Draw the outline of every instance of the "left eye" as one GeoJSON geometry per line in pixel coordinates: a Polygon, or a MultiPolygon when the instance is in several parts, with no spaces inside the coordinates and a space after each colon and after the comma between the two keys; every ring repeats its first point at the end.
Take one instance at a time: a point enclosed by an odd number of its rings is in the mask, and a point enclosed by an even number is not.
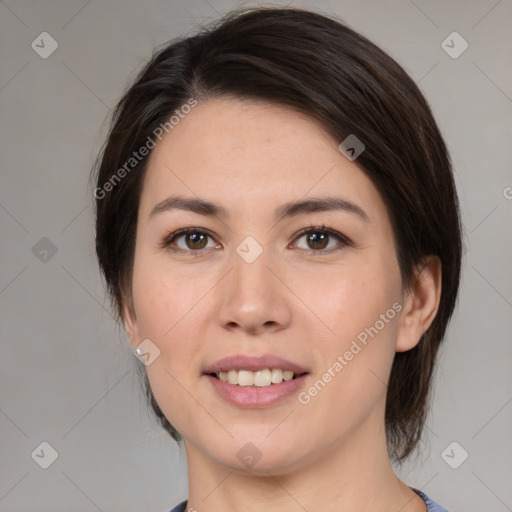
{"type": "Polygon", "coordinates": [[[305,237],[306,242],[312,249],[309,248],[301,249],[310,252],[318,252],[329,253],[335,250],[337,250],[345,246],[350,245],[350,241],[345,236],[334,230],[323,227],[319,227],[309,228],[299,233],[297,240],[305,237]],[[325,250],[329,243],[333,238],[338,240],[340,247],[336,247],[325,250]]]}
{"type": "MultiPolygon", "coordinates": [[[[351,243],[349,239],[337,231],[322,226],[318,227],[308,228],[298,233],[294,240],[299,240],[304,238],[309,247],[304,248],[298,247],[301,251],[312,253],[316,252],[329,253],[347,246],[351,243]],[[334,248],[332,247],[326,250],[332,239],[338,240],[338,244],[334,244],[334,248]]],[[[186,228],[168,235],[162,242],[160,247],[169,249],[176,252],[182,252],[195,253],[208,248],[207,244],[208,238],[212,238],[210,234],[205,231],[194,228],[186,228]],[[184,246],[180,246],[178,242],[184,238],[184,246]]],[[[213,248],[220,248],[219,244],[213,244],[213,248]]]]}

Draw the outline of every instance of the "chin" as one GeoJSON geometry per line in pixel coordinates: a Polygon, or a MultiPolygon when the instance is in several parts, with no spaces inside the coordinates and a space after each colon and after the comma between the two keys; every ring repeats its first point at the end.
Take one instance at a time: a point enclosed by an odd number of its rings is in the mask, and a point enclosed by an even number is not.
{"type": "Polygon", "coordinates": [[[287,474],[297,469],[300,465],[297,459],[290,460],[290,452],[278,455],[274,454],[267,458],[263,453],[261,459],[257,460],[252,464],[240,461],[237,456],[236,458],[231,457],[227,460],[219,460],[219,462],[226,466],[229,470],[248,475],[255,476],[268,477],[269,475],[278,476],[287,474]]]}
{"type": "Polygon", "coordinates": [[[246,436],[231,439],[221,447],[218,443],[207,450],[212,458],[230,470],[256,476],[265,476],[286,474],[300,467],[302,461],[309,458],[303,443],[299,443],[297,439],[287,435],[288,444],[283,436],[277,436],[272,440],[272,433],[269,438],[254,436],[246,436]],[[218,448],[224,448],[221,453],[218,448]]]}

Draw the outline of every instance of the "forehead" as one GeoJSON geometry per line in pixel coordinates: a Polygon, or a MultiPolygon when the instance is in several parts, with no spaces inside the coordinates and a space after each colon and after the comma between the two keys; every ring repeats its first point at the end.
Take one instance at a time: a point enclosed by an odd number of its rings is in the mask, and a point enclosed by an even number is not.
{"type": "Polygon", "coordinates": [[[343,197],[357,204],[364,205],[369,217],[383,217],[385,208],[378,192],[371,181],[359,167],[340,153],[337,141],[314,119],[281,105],[238,99],[215,99],[199,103],[174,126],[153,149],[148,163],[141,201],[141,211],[148,215],[154,205],[169,196],[177,194],[208,199],[239,212],[250,210],[267,209],[272,204],[280,204],[310,196],[334,195],[343,197]]]}

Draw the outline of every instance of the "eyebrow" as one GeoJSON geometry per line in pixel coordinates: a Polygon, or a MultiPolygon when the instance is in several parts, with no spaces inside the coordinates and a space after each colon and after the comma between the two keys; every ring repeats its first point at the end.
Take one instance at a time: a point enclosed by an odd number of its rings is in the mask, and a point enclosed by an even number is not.
{"type": "MultiPolygon", "coordinates": [[[[285,218],[315,212],[341,210],[355,215],[359,217],[365,222],[370,223],[369,217],[361,207],[350,201],[339,197],[314,197],[304,200],[292,201],[277,208],[275,212],[275,221],[278,222],[285,218]]],[[[156,204],[151,211],[149,215],[148,220],[160,213],[176,209],[187,211],[210,217],[217,216],[223,218],[229,217],[229,213],[227,209],[222,206],[200,198],[190,198],[179,196],[171,196],[156,204]]]]}

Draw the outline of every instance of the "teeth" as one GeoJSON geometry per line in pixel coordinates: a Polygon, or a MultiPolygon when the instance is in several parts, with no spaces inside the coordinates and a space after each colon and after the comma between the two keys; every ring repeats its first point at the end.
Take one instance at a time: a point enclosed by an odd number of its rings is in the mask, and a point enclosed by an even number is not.
{"type": "Polygon", "coordinates": [[[238,385],[241,386],[251,386],[254,384],[255,378],[255,373],[251,371],[241,370],[239,371],[238,372],[238,385]]]}
{"type": "Polygon", "coordinates": [[[224,382],[245,387],[249,386],[264,387],[270,386],[272,384],[278,384],[284,381],[288,381],[292,380],[294,376],[294,372],[289,370],[283,370],[276,368],[271,369],[267,368],[255,372],[247,370],[230,370],[227,372],[220,372],[216,374],[218,379],[224,382]]]}

